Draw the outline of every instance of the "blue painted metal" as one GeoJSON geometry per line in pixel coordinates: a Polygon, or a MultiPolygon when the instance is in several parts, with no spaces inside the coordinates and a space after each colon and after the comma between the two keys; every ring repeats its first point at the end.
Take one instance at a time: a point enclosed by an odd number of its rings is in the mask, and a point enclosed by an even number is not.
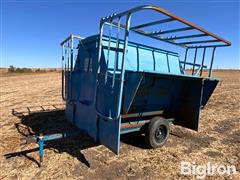
{"type": "MultiPolygon", "coordinates": [[[[185,74],[181,69],[179,58],[177,54],[170,52],[128,42],[128,52],[126,58],[126,62],[122,100],[121,114],[140,112],[144,112],[160,110],[164,110],[166,115],[170,115],[177,118],[175,123],[188,128],[198,130],[199,113],[201,106],[205,106],[210,93],[210,89],[215,89],[210,85],[202,87],[203,82],[205,82],[204,78],[185,74]],[[205,101],[201,105],[201,99],[205,101]],[[204,91],[202,98],[201,97],[202,91],[204,91]]],[[[116,46],[116,41],[111,40],[110,44],[110,50],[103,48],[98,67],[97,54],[98,49],[97,45],[100,36],[96,35],[82,40],[83,47],[79,47],[79,51],[75,65],[71,74],[72,97],[66,104],[66,117],[82,131],[87,133],[100,143],[105,145],[115,153],[119,153],[120,141],[120,134],[140,129],[139,127],[128,130],[127,129],[120,131],[121,123],[121,118],[118,118],[118,107],[121,82],[121,66],[117,65],[115,72],[115,83],[112,87],[114,68],[114,62],[116,49],[111,49],[116,46]],[[98,81],[96,85],[96,72],[99,67],[98,81]],[[94,97],[96,97],[97,112],[94,104],[94,97]],[[98,86],[98,91],[95,90],[98,86]]],[[[102,44],[107,47],[109,42],[107,37],[102,37],[102,44]]],[[[123,51],[118,51],[118,62],[121,63],[123,51]]],[[[119,41],[119,49],[123,48],[123,40],[119,41]]],[[[201,65],[195,64],[196,68],[201,65]]],[[[65,80],[70,82],[70,79],[65,80]]]]}
{"type": "Polygon", "coordinates": [[[138,131],[142,128],[140,127],[135,127],[131,128],[126,128],[121,130],[121,134],[125,134],[138,131]]]}
{"type": "Polygon", "coordinates": [[[38,140],[39,148],[39,152],[40,164],[43,160],[44,148],[44,141],[42,137],[39,137],[39,142],[38,140]]]}
{"type": "Polygon", "coordinates": [[[210,79],[206,79],[204,80],[203,89],[203,93],[202,100],[201,104],[202,108],[207,104],[208,100],[212,94],[216,87],[219,82],[220,79],[208,78],[210,79]]]}
{"type": "Polygon", "coordinates": [[[80,134],[82,132],[78,131],[70,131],[72,132],[56,133],[57,134],[44,135],[44,136],[42,135],[34,137],[31,137],[38,143],[39,147],[39,152],[40,166],[43,161],[44,149],[45,142],[59,139],[70,137],[76,136],[80,134]]]}
{"type": "Polygon", "coordinates": [[[65,40],[62,44],[63,47],[67,42],[70,47],[69,56],[61,58],[68,62],[64,71],[63,98],[66,99],[66,118],[73,123],[82,131],[88,134],[99,142],[118,154],[120,147],[120,134],[141,130],[141,126],[134,126],[121,128],[127,114],[139,114],[136,116],[127,120],[141,122],[144,113],[161,111],[163,116],[175,118],[174,124],[198,131],[200,109],[204,107],[214,90],[218,82],[217,79],[201,77],[203,69],[208,67],[204,65],[205,53],[206,48],[214,47],[209,73],[211,75],[213,60],[216,47],[221,46],[221,44],[201,46],[186,46],[189,44],[197,44],[201,42],[205,43],[205,40],[185,42],[181,47],[187,47],[184,61],[180,61],[178,53],[128,41],[130,31],[172,44],[181,45],[174,40],[209,36],[214,38],[214,41],[221,42],[226,46],[230,45],[231,43],[197,26],[162,9],[155,6],[141,6],[119,14],[115,14],[101,19],[99,35],[88,37],[83,39],[79,38],[78,52],[75,64],[73,60],[73,36],[68,40],[71,40],[71,45],[65,40]],[[169,17],[168,19],[160,20],[131,27],[130,22],[131,17],[136,11],[151,9],[169,17]],[[185,24],[187,28],[177,28],[164,31],[146,32],[141,28],[161,23],[166,24],[171,21],[177,21],[185,24]],[[181,31],[188,31],[193,28],[202,34],[187,34],[183,36],[163,37],[158,34],[166,34],[181,31]],[[197,54],[198,48],[204,48],[204,51],[201,64],[197,64],[197,54]],[[187,62],[188,56],[188,51],[194,48],[195,51],[194,62],[187,62]],[[186,65],[192,65],[192,74],[188,75],[185,71],[186,65]],[[107,37],[104,29],[109,27],[109,32],[107,37]],[[123,39],[120,39],[120,33],[123,33],[123,39]],[[120,23],[124,18],[125,24],[120,23]],[[118,30],[112,33],[114,28],[118,30]],[[116,37],[112,36],[116,33],[116,37]]]}
{"type": "Polygon", "coordinates": [[[125,12],[109,16],[101,19],[100,26],[100,34],[85,38],[79,36],[71,35],[61,43],[62,49],[62,97],[66,102],[66,109],[65,113],[68,120],[78,127],[78,131],[31,137],[29,143],[37,142],[39,146],[39,151],[40,163],[43,159],[44,149],[45,142],[77,135],[84,132],[94,138],[94,140],[104,145],[117,154],[119,153],[120,147],[120,135],[141,130],[148,123],[155,117],[160,116],[165,116],[170,124],[176,124],[194,130],[198,130],[200,111],[207,103],[218,83],[219,79],[211,78],[212,69],[216,47],[229,46],[231,43],[167,11],[155,6],[141,6],[125,12]],[[187,48],[185,54],[184,61],[180,61],[178,53],[173,52],[141,44],[128,41],[130,31],[143,35],[187,48]],[[169,18],[138,25],[131,28],[130,23],[131,16],[137,11],[151,9],[169,17],[169,18]],[[148,32],[138,29],[157,24],[164,24],[172,21],[178,21],[188,26],[186,27],[162,31],[148,32]],[[208,68],[204,65],[206,48],[213,48],[208,77],[202,77],[203,68],[208,68]],[[181,31],[186,31],[192,29],[199,30],[201,34],[165,37],[157,36],[160,34],[166,34],[181,31]],[[215,39],[212,40],[193,41],[178,43],[174,40],[200,37],[204,37],[209,36],[215,39]],[[204,48],[201,64],[197,64],[197,56],[198,48],[204,48]],[[208,43],[206,42],[220,42],[225,44],[188,46],[188,44],[208,43]],[[195,50],[193,63],[187,61],[188,57],[188,53],[191,49],[195,50]],[[110,26],[109,36],[105,36],[103,30],[105,25],[110,26]],[[186,65],[193,66],[191,75],[186,74],[186,65]],[[117,37],[112,37],[112,29],[117,27],[117,37]],[[120,39],[120,29],[124,31],[124,40],[120,39]],[[124,16],[126,25],[119,23],[124,16]],[[77,47],[74,47],[74,39],[79,41],[77,47]],[[77,49],[77,55],[76,60],[74,53],[77,49]],[[113,22],[116,18],[119,22],[113,22]]]}

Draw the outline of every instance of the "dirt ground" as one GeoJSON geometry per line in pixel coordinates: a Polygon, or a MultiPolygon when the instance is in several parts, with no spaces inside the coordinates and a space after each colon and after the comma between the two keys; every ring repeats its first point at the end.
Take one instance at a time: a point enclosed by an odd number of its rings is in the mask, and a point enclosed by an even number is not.
{"type": "Polygon", "coordinates": [[[135,134],[126,135],[121,138],[121,154],[115,155],[102,145],[95,144],[91,138],[83,135],[73,138],[53,142],[46,144],[43,165],[39,167],[38,147],[35,143],[27,146],[20,146],[21,142],[21,138],[30,135],[42,133],[46,134],[51,133],[61,132],[74,129],[75,127],[68,123],[64,117],[63,102],[61,99],[61,77],[60,73],[53,72],[38,74],[33,74],[14,76],[0,77],[1,94],[0,103],[1,112],[0,117],[0,179],[114,179],[195,179],[197,176],[183,176],[180,172],[180,165],[181,161],[195,162],[198,165],[203,165],[209,162],[212,164],[235,165],[237,169],[237,174],[228,176],[209,176],[205,179],[240,179],[240,100],[240,71],[215,71],[214,76],[219,77],[223,80],[218,86],[205,109],[201,112],[200,131],[196,132],[175,126],[171,126],[171,134],[168,141],[164,147],[157,149],[146,149],[143,136],[135,134]]]}

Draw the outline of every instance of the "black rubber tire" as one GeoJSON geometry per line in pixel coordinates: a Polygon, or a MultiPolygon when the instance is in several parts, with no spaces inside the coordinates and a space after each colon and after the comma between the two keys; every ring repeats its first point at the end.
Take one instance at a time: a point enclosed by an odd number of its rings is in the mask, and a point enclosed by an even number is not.
{"type": "Polygon", "coordinates": [[[147,128],[146,129],[145,137],[146,143],[149,148],[157,148],[163,146],[166,142],[169,136],[169,131],[170,131],[169,127],[169,123],[165,118],[161,117],[154,117],[149,123],[147,128]]]}

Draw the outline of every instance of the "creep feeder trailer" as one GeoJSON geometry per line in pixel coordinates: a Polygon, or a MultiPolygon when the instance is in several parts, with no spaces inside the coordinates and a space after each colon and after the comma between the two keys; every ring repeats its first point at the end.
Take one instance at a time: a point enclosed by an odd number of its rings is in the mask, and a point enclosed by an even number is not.
{"type": "MultiPolygon", "coordinates": [[[[99,34],[85,38],[75,35],[71,35],[61,43],[62,49],[62,97],[66,103],[65,115],[68,120],[79,128],[79,132],[86,133],[99,143],[104,145],[118,155],[120,148],[120,135],[132,132],[139,131],[145,134],[146,144],[151,148],[156,148],[164,145],[169,135],[169,124],[177,125],[198,131],[200,112],[207,102],[220,80],[211,77],[215,52],[218,47],[231,46],[230,42],[204,29],[157,6],[148,5],[134,8],[124,12],[105,17],[100,20],[100,29],[99,34]],[[133,42],[129,40],[132,34],[147,37],[185,49],[185,55],[181,61],[179,53],[165,49],[164,45],[156,47],[133,42]],[[136,24],[133,20],[136,14],[147,11],[153,12],[163,18],[152,21],[136,24]],[[170,24],[175,24],[180,27],[168,28],[170,24]]],[[[44,141],[60,138],[77,133],[65,133],[35,137],[40,147],[40,156],[42,160],[44,141]]]]}

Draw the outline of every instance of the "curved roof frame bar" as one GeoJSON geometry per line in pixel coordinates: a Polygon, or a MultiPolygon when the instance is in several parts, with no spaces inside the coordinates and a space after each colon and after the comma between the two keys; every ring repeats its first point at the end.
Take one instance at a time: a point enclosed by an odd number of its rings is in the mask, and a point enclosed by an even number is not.
{"type": "MultiPolygon", "coordinates": [[[[169,17],[168,18],[155,21],[138,25],[133,27],[130,27],[130,30],[136,33],[156,39],[186,48],[198,48],[213,47],[217,47],[230,46],[231,42],[228,41],[217,35],[206,30],[201,27],[194,24],[168,11],[164,9],[157,6],[151,5],[143,5],[145,6],[140,6],[121,13],[115,14],[105,17],[101,19],[101,23],[107,23],[105,24],[111,23],[115,25],[118,25],[113,20],[120,18],[129,14],[131,14],[135,13],[139,11],[148,10],[152,10],[165,15],[169,17]],[[175,21],[183,23],[186,27],[161,31],[147,32],[142,29],[142,28],[164,23],[173,22],[171,21],[175,21]],[[160,35],[165,34],[173,34],[173,33],[182,31],[183,32],[188,31],[191,30],[195,30],[199,31],[199,34],[192,34],[180,36],[175,36],[163,37],[160,35]],[[177,42],[175,41],[180,39],[184,40],[192,38],[196,38],[197,37],[210,37],[214,39],[209,39],[197,41],[193,41],[177,42]],[[216,43],[212,45],[207,43],[209,43],[216,43]],[[206,45],[201,45],[203,44],[208,44],[206,45]]],[[[121,25],[122,28],[126,28],[126,25],[122,24],[121,25]]]]}

